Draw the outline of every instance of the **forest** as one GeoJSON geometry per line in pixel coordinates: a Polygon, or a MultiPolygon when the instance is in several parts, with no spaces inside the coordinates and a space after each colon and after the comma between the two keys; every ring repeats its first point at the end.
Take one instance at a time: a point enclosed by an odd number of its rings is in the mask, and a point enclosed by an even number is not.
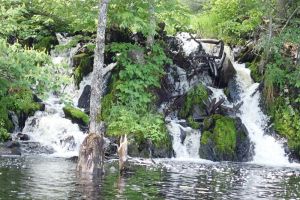
{"type": "MultiPolygon", "coordinates": [[[[133,168],[137,174],[145,169],[133,163],[132,158],[142,158],[156,166],[163,166],[158,159],[167,159],[168,165],[173,158],[188,159],[203,159],[219,163],[223,166],[223,161],[240,162],[268,165],[297,165],[300,159],[300,1],[293,0],[122,0],[0,0],[0,180],[3,167],[1,163],[2,155],[36,156],[41,154],[74,153],[73,171],[95,174],[97,170],[106,171],[109,160],[119,159],[118,175],[112,174],[106,176],[126,177],[126,182],[139,181],[128,175],[133,168]]],[[[165,192],[152,193],[154,184],[141,199],[186,199],[192,196],[166,196],[165,192]]],[[[273,198],[299,198],[300,194],[291,185],[295,182],[283,187],[286,196],[275,192],[273,198]]],[[[106,194],[91,194],[90,199],[101,196],[108,198],[139,199],[125,185],[123,196],[110,196],[106,194]]],[[[197,198],[220,198],[213,187],[211,196],[193,196],[197,198]]],[[[153,175],[151,181],[158,181],[153,177],[162,176],[159,170],[150,171],[153,175]]],[[[0,199],[8,199],[7,193],[0,189],[0,199]]],[[[230,166],[226,170],[235,171],[236,165],[230,166]]],[[[199,170],[197,174],[213,172],[199,170]]],[[[299,179],[297,168],[294,181],[299,179]]],[[[115,187],[105,179],[104,184],[115,187]]],[[[249,196],[243,193],[238,199],[249,196]]],[[[230,190],[224,185],[222,190],[230,190]]]]}

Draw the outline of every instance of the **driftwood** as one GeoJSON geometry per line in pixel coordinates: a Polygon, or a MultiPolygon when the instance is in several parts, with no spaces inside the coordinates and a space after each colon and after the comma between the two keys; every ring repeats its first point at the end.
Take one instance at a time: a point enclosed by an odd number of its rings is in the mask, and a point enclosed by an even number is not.
{"type": "Polygon", "coordinates": [[[216,98],[213,98],[211,101],[209,100],[205,102],[206,108],[206,112],[207,116],[209,116],[215,114],[216,112],[224,102],[225,100],[225,98],[221,98],[221,99],[217,101],[216,98]]]}
{"type": "Polygon", "coordinates": [[[118,148],[119,162],[119,170],[121,174],[125,169],[125,164],[127,160],[128,156],[128,150],[127,152],[128,146],[127,136],[126,133],[123,137],[122,135],[120,139],[120,144],[118,148]]]}

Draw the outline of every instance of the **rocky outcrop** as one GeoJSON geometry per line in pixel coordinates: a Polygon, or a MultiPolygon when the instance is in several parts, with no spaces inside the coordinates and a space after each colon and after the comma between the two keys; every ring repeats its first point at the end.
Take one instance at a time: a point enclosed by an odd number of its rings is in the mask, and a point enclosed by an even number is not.
{"type": "Polygon", "coordinates": [[[213,116],[206,118],[203,125],[203,131],[201,137],[201,143],[199,153],[201,158],[202,158],[214,161],[233,161],[246,162],[252,160],[253,150],[253,145],[250,141],[246,127],[244,126],[239,118],[233,118],[227,117],[220,115],[213,115],[213,116]]]}
{"type": "Polygon", "coordinates": [[[233,80],[236,73],[236,70],[235,70],[233,65],[230,59],[226,56],[225,60],[224,61],[221,69],[219,73],[218,87],[223,88],[227,87],[230,81],[233,80]]]}
{"type": "Polygon", "coordinates": [[[73,123],[77,123],[79,125],[80,129],[84,131],[88,129],[87,128],[89,123],[89,116],[79,109],[75,108],[71,106],[67,106],[63,108],[64,113],[66,118],[71,120],[73,123]]]}
{"type": "Polygon", "coordinates": [[[82,93],[78,101],[78,106],[79,108],[83,108],[86,113],[89,113],[90,105],[90,99],[91,91],[91,87],[90,85],[86,85],[84,88],[82,93]]]}
{"type": "Polygon", "coordinates": [[[171,135],[168,138],[169,141],[167,143],[159,145],[153,144],[151,141],[147,140],[139,142],[134,139],[135,138],[130,138],[128,146],[128,155],[133,157],[152,158],[170,158],[174,155],[172,147],[171,135]]]}
{"type": "Polygon", "coordinates": [[[0,145],[0,157],[3,156],[20,156],[21,154],[21,152],[20,143],[19,143],[15,141],[8,141],[8,142],[1,144],[0,145]]]}

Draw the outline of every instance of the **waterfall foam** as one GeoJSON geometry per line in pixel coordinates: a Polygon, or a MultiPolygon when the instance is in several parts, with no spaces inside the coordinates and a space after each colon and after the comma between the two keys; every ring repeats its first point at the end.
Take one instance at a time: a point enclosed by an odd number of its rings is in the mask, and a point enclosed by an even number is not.
{"type": "Polygon", "coordinates": [[[260,94],[261,93],[257,92],[253,95],[259,85],[258,83],[253,83],[250,74],[250,70],[244,67],[246,65],[234,63],[234,66],[237,72],[236,79],[241,90],[241,101],[243,101],[243,104],[240,109],[241,112],[238,115],[248,130],[250,139],[255,145],[255,154],[252,162],[257,164],[280,165],[285,165],[289,164],[288,158],[285,154],[284,149],[282,144],[273,137],[265,134],[265,130],[266,130],[269,119],[262,111],[260,107],[260,94]]]}
{"type": "Polygon", "coordinates": [[[199,159],[199,152],[201,132],[199,130],[195,130],[189,127],[184,127],[180,125],[180,121],[172,119],[167,125],[167,128],[173,139],[172,145],[175,152],[175,157],[181,159],[199,159]]]}
{"type": "MultiPolygon", "coordinates": [[[[54,156],[65,157],[73,156],[78,155],[79,149],[81,144],[85,137],[84,133],[82,132],[77,124],[73,124],[69,119],[64,118],[63,106],[65,106],[59,96],[54,95],[50,93],[49,98],[45,102],[45,111],[40,111],[36,112],[34,116],[30,117],[26,122],[25,126],[22,133],[30,136],[30,142],[37,142],[44,146],[54,150],[54,156]]],[[[61,72],[67,74],[72,74],[72,59],[80,47],[78,44],[76,47],[67,50],[63,52],[59,53],[52,52],[52,58],[53,64],[59,65],[66,64],[70,66],[61,72]]],[[[80,86],[78,91],[73,83],[68,84],[65,88],[62,89],[64,94],[68,96],[74,104],[75,108],[77,106],[77,102],[85,85],[90,82],[90,76],[84,78],[84,80],[80,86]]],[[[57,35],[60,44],[67,44],[72,38],[66,38],[60,34],[57,35]]]]}
{"type": "MultiPolygon", "coordinates": [[[[226,54],[232,62],[237,73],[235,79],[240,99],[237,101],[244,102],[240,108],[240,111],[237,115],[242,121],[249,133],[250,140],[254,143],[254,150],[255,154],[252,163],[258,164],[277,165],[290,165],[288,158],[285,153],[282,143],[270,135],[265,134],[269,120],[269,119],[262,111],[260,104],[261,95],[257,90],[259,84],[253,82],[250,74],[250,70],[246,68],[244,64],[239,64],[234,62],[233,54],[229,47],[225,47],[226,54]]],[[[167,126],[167,127],[173,138],[173,148],[177,158],[199,158],[198,151],[200,147],[200,142],[201,132],[194,130],[189,127],[183,127],[180,123],[181,121],[172,119],[167,126]],[[186,135],[184,142],[182,142],[182,132],[187,133],[191,133],[186,135]]],[[[190,33],[181,33],[176,36],[182,43],[182,49],[187,57],[188,56],[197,50],[199,45],[195,40],[191,39],[190,33]]],[[[213,93],[210,98],[215,98],[218,100],[222,98],[226,99],[224,103],[227,107],[233,107],[233,104],[228,101],[224,93],[223,89],[220,89],[209,87],[213,93]]],[[[183,83],[178,83],[175,85],[183,90],[187,88],[189,89],[192,87],[186,87],[188,83],[186,80],[179,80],[183,83]]],[[[207,53],[214,54],[214,46],[204,44],[203,47],[207,53]]]]}

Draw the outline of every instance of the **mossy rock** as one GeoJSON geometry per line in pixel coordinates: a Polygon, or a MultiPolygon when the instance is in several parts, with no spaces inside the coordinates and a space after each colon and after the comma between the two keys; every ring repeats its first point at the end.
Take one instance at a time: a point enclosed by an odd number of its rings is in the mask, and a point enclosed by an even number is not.
{"type": "Polygon", "coordinates": [[[192,116],[189,116],[187,120],[189,126],[194,129],[199,129],[200,127],[200,123],[195,121],[192,116]]]}
{"type": "Polygon", "coordinates": [[[77,123],[81,128],[87,127],[89,123],[89,116],[79,109],[75,108],[71,106],[65,106],[63,109],[64,113],[66,118],[70,119],[73,123],[77,123]]]}
{"type": "Polygon", "coordinates": [[[73,67],[75,68],[74,73],[74,77],[75,83],[78,87],[83,78],[93,71],[93,55],[86,53],[80,53],[82,54],[75,55],[73,58],[73,67]]]}
{"type": "Polygon", "coordinates": [[[205,107],[203,101],[206,101],[208,98],[209,97],[207,89],[204,85],[200,84],[199,85],[192,89],[188,92],[186,97],[185,98],[183,107],[180,109],[179,116],[182,118],[186,118],[190,115],[192,115],[193,109],[194,106],[197,105],[201,108],[199,109],[204,109],[205,107]]]}
{"type": "Polygon", "coordinates": [[[216,114],[204,120],[203,132],[201,138],[200,157],[203,158],[215,161],[223,161],[221,160],[230,161],[249,161],[252,155],[251,148],[251,143],[249,139],[247,129],[243,125],[240,119],[236,118],[233,118],[216,114]]]}

